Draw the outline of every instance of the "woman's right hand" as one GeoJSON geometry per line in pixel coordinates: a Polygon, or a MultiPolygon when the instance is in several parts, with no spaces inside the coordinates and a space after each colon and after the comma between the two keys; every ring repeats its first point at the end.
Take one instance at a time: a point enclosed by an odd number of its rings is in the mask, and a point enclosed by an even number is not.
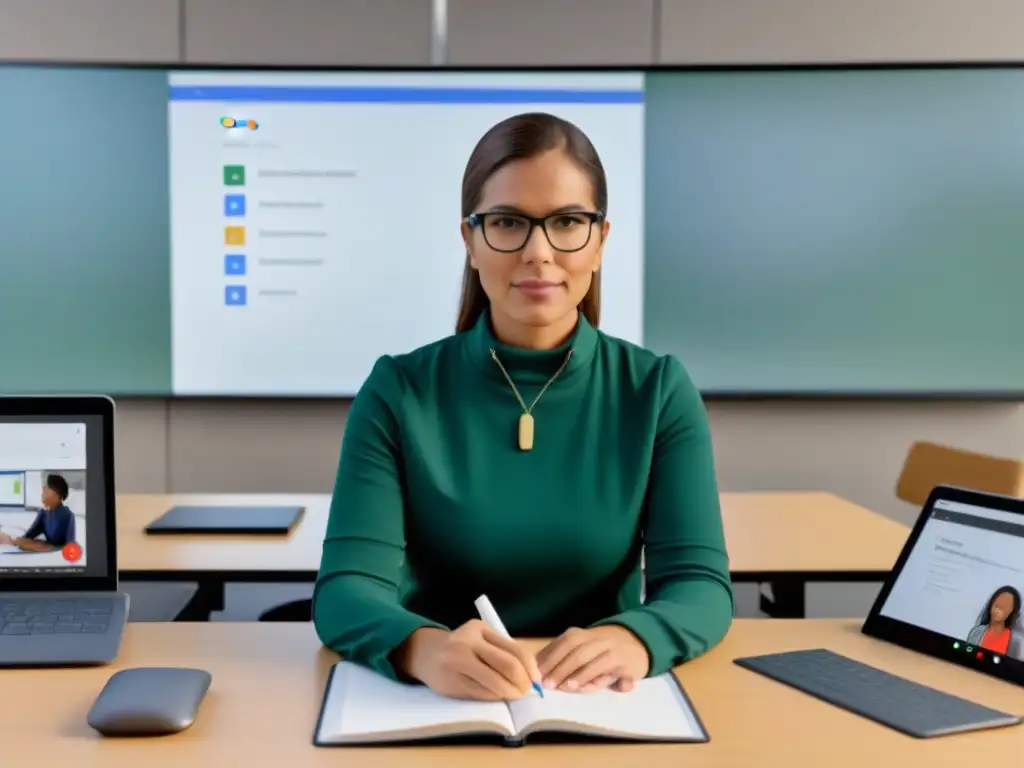
{"type": "Polygon", "coordinates": [[[475,618],[450,632],[433,628],[423,628],[415,631],[408,640],[402,658],[401,666],[408,675],[422,682],[438,693],[453,698],[494,701],[519,699],[529,691],[534,681],[540,682],[540,674],[535,657],[516,642],[502,636],[481,620],[475,618]]]}

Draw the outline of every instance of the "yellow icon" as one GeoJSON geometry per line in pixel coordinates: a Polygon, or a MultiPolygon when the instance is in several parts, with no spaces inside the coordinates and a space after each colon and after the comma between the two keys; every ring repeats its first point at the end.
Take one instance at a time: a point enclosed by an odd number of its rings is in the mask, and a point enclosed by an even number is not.
{"type": "Polygon", "coordinates": [[[229,226],[225,228],[225,245],[245,245],[245,228],[241,226],[229,226]]]}

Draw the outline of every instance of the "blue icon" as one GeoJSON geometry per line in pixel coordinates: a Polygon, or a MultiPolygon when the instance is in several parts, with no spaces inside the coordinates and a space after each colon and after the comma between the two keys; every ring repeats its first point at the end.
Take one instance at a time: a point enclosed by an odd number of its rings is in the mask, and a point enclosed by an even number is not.
{"type": "Polygon", "coordinates": [[[244,276],[246,273],[246,256],[239,254],[229,254],[225,256],[224,270],[226,275],[231,275],[244,276]]]}
{"type": "Polygon", "coordinates": [[[226,216],[233,217],[244,216],[246,211],[246,203],[245,196],[241,194],[230,194],[225,195],[224,206],[224,212],[226,216]]]}
{"type": "Polygon", "coordinates": [[[247,302],[247,291],[245,286],[230,285],[225,288],[225,304],[228,306],[245,306],[247,302]]]}

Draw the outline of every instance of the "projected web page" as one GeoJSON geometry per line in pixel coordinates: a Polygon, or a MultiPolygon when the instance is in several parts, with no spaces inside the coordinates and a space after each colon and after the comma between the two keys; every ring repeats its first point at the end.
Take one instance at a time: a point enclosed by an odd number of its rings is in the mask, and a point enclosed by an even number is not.
{"type": "Polygon", "coordinates": [[[81,569],[86,565],[85,538],[86,512],[86,425],[77,423],[1,423],[0,428],[0,571],[39,571],[57,567],[81,569]]]}
{"type": "Polygon", "coordinates": [[[959,640],[956,647],[966,652],[985,651],[997,662],[1005,656],[1024,662],[1024,625],[1021,621],[1021,593],[1024,589],[1024,519],[1019,515],[941,500],[936,506],[881,612],[886,616],[959,640]]]}
{"type": "Polygon", "coordinates": [[[459,230],[461,176],[473,147],[487,129],[506,117],[529,111],[548,111],[576,123],[588,134],[600,154],[608,177],[612,228],[603,261],[602,329],[636,343],[642,343],[644,109],[642,73],[171,73],[169,115],[172,227],[172,319],[173,389],[178,394],[239,394],[354,395],[380,355],[405,352],[453,333],[465,253],[459,230]]]}

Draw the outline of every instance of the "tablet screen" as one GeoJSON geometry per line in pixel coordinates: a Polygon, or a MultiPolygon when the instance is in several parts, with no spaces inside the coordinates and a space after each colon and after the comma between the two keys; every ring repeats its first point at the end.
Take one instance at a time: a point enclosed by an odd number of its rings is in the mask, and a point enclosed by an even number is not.
{"type": "Polygon", "coordinates": [[[1024,681],[1024,624],[1021,617],[1024,586],[1024,511],[1024,501],[951,489],[939,490],[932,495],[887,587],[880,596],[864,631],[931,653],[946,656],[1002,677],[1024,681]]]}

